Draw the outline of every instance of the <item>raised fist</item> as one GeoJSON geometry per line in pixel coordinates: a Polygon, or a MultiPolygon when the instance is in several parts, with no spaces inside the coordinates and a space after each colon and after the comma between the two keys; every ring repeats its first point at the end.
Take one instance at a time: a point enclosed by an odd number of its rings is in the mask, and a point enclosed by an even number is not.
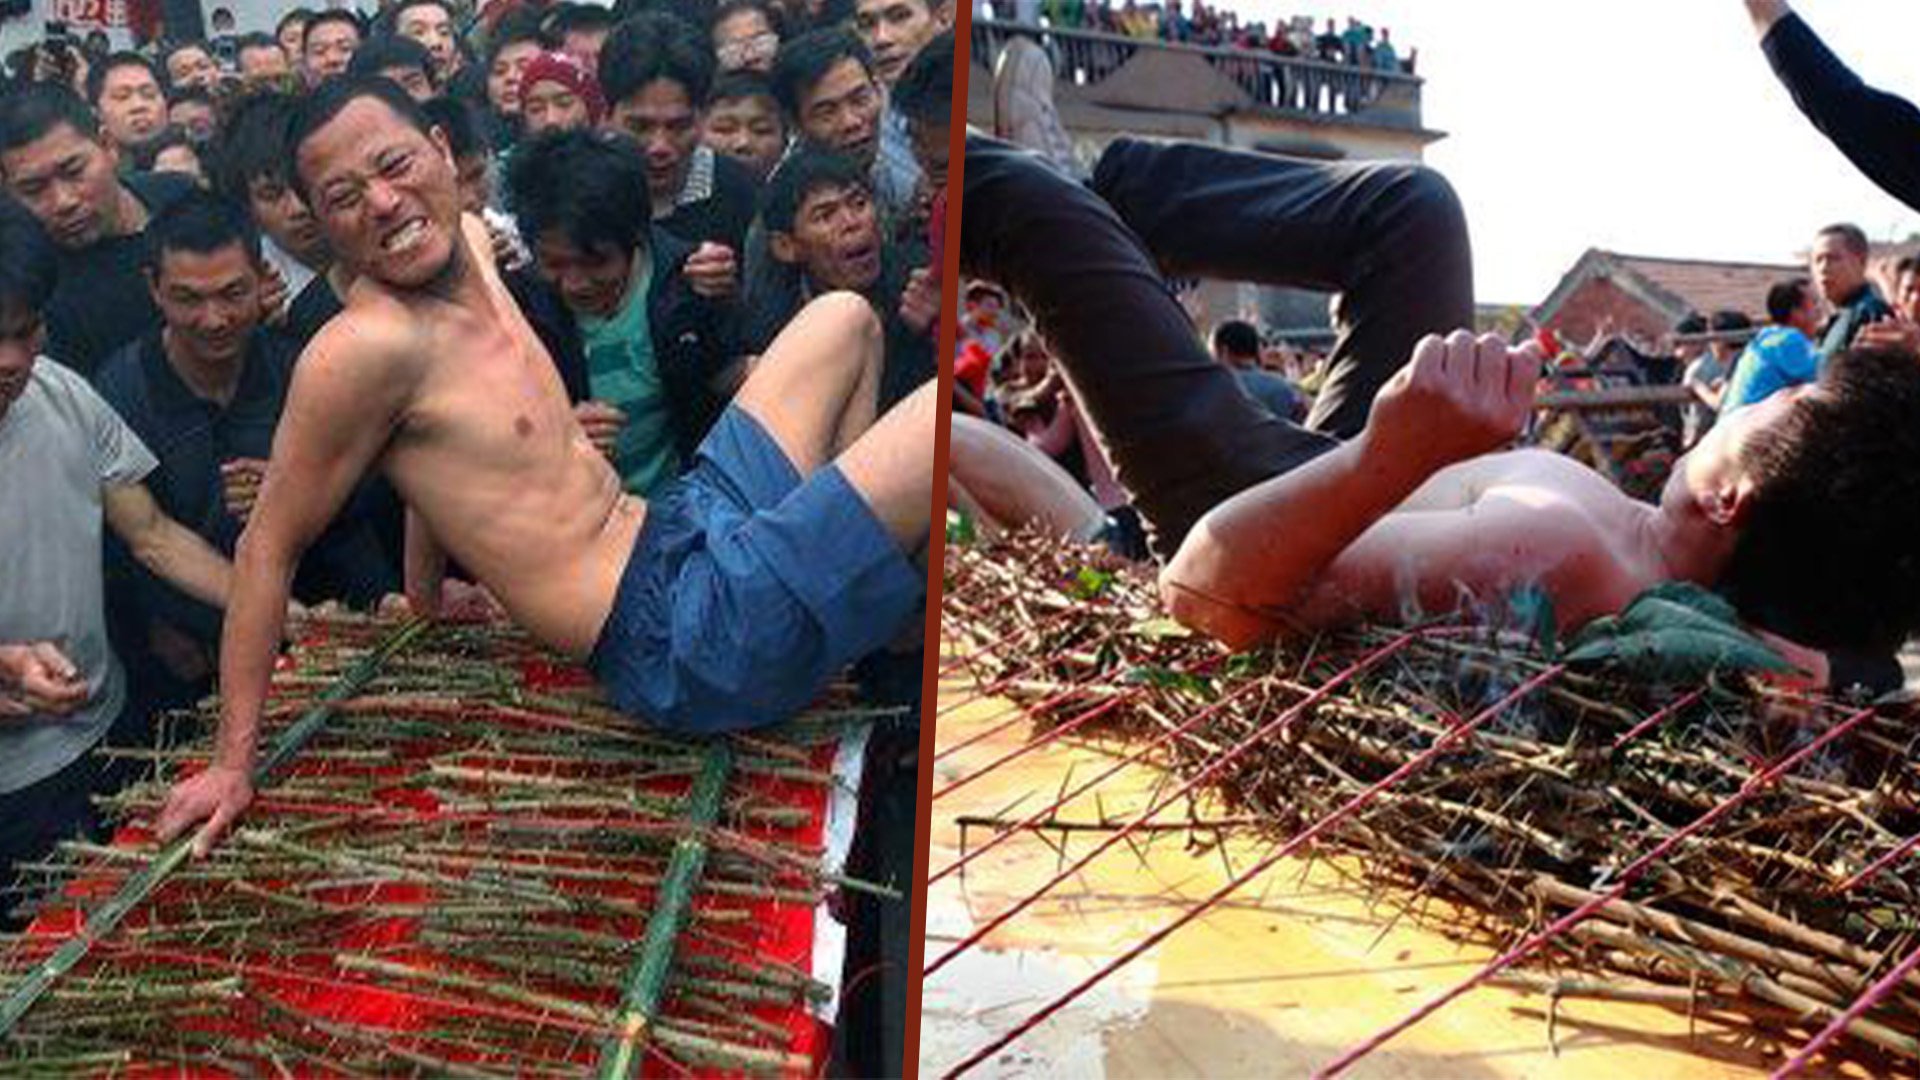
{"type": "Polygon", "coordinates": [[[1544,362],[1541,348],[1532,342],[1514,350],[1496,333],[1477,337],[1462,329],[1444,338],[1428,334],[1415,348],[1412,360],[1389,380],[1376,399],[1364,436],[1370,451],[1424,463],[1434,470],[1505,447],[1524,431],[1533,409],[1537,382],[1544,362]]]}

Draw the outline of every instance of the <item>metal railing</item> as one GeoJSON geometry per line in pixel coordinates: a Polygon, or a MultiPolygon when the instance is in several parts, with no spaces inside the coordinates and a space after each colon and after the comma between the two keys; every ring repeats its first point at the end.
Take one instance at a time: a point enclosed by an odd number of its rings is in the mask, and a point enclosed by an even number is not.
{"type": "Polygon", "coordinates": [[[973,56],[990,68],[1002,49],[1015,36],[1026,36],[1039,42],[1052,59],[1058,80],[1073,86],[1095,88],[1142,51],[1154,50],[1197,57],[1236,84],[1258,106],[1319,115],[1350,115],[1367,109],[1389,96],[1417,122],[1421,79],[1407,74],[1240,48],[1199,46],[1079,29],[1068,29],[1002,20],[977,18],[972,21],[973,56]]]}

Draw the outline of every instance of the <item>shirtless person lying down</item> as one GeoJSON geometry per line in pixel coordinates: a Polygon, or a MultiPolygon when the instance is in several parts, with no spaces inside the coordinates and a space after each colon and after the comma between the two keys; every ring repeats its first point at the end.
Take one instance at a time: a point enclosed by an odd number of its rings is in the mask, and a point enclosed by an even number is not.
{"type": "Polygon", "coordinates": [[[1856,351],[1835,361],[1820,382],[1730,415],[1676,467],[1659,506],[1635,502],[1578,462],[1539,451],[1502,452],[1529,416],[1540,354],[1446,328],[1471,318],[1463,219],[1443,180],[1416,166],[1304,162],[1197,146],[1116,140],[1085,187],[1014,148],[977,135],[968,141],[962,270],[1003,284],[1032,310],[1162,557],[1161,595],[1175,617],[1235,647],[1365,619],[1454,610],[1463,597],[1494,603],[1519,584],[1544,585],[1565,629],[1618,610],[1645,588],[1669,579],[1694,582],[1726,594],[1753,625],[1819,649],[1892,650],[1920,617],[1920,360],[1906,353],[1856,351]],[[1351,392],[1320,402],[1306,428],[1270,416],[1241,391],[1231,372],[1206,356],[1154,263],[1178,272],[1340,290],[1345,325],[1329,384],[1351,392]]]}
{"type": "Polygon", "coordinates": [[[444,556],[453,556],[496,596],[512,618],[553,649],[585,660],[621,709],[678,731],[714,731],[776,722],[800,712],[842,666],[891,640],[920,605],[925,576],[910,563],[929,530],[935,405],[931,386],[876,418],[881,329],[864,299],[826,295],[804,310],[775,342],[706,441],[688,474],[647,503],[622,494],[619,480],[573,419],[558,373],[501,283],[483,226],[463,217],[446,139],[400,90],[381,79],[332,80],[305,101],[290,130],[297,180],[337,253],[358,275],[345,307],[302,355],[259,500],[240,544],[221,657],[222,721],[211,767],[175,787],[158,823],[164,839],[206,819],[196,846],[204,852],[249,804],[258,732],[293,567],[365,471],[379,466],[409,504],[407,591],[417,609],[435,610],[444,556]]]}

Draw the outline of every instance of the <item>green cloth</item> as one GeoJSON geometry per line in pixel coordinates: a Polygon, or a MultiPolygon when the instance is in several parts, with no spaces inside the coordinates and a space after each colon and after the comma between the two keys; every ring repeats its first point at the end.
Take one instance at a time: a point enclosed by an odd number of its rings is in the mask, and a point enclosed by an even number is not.
{"type": "Polygon", "coordinates": [[[644,496],[680,471],[681,463],[675,444],[668,397],[657,365],[649,324],[651,260],[645,250],[634,254],[635,275],[620,309],[608,320],[583,316],[579,319],[591,398],[621,410],[627,416],[615,446],[613,464],[627,492],[644,496]]]}

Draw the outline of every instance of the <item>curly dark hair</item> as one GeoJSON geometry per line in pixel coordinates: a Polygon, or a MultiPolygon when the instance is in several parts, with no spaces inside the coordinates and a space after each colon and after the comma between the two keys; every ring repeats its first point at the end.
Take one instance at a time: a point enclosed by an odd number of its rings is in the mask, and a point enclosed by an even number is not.
{"type": "Polygon", "coordinates": [[[716,61],[711,45],[692,25],[672,15],[650,10],[620,22],[607,39],[600,54],[598,75],[609,106],[628,100],[648,84],[662,79],[681,85],[695,109],[705,105],[711,88],[716,61]]]}
{"type": "Polygon", "coordinates": [[[1750,621],[1813,647],[1879,650],[1896,647],[1920,625],[1920,357],[1901,350],[1855,348],[1830,360],[1815,390],[1794,403],[1788,416],[1743,447],[1741,463],[1755,483],[1745,521],[1718,586],[1750,621]]]}
{"type": "Polygon", "coordinates": [[[647,247],[652,211],[646,200],[634,198],[634,192],[646,190],[645,152],[625,136],[584,131],[548,132],[515,149],[507,183],[525,237],[534,242],[547,233],[561,237],[582,251],[599,255],[611,252],[626,253],[647,247]]]}

